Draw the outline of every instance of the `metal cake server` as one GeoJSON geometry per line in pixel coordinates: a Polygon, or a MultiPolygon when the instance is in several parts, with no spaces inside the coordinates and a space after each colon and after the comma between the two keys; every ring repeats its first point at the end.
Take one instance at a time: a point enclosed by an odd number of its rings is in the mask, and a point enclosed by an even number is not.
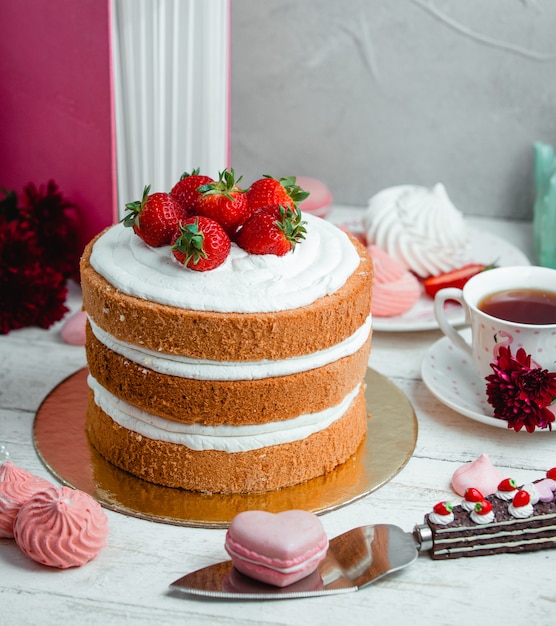
{"type": "Polygon", "coordinates": [[[406,532],[396,526],[387,524],[378,524],[354,528],[330,540],[328,551],[315,572],[302,580],[282,588],[260,582],[243,575],[233,567],[231,561],[221,562],[190,573],[173,582],[170,586],[172,590],[184,594],[216,598],[245,600],[252,599],[289,599],[343,593],[356,591],[387,575],[412,564],[417,558],[420,551],[430,549],[432,542],[429,527],[425,525],[417,526],[413,533],[406,532]]]}

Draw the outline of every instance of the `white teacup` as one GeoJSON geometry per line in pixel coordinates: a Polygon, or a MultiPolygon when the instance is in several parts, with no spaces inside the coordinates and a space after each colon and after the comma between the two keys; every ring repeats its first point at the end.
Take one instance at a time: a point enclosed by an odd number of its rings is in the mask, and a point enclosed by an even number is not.
{"type": "Polygon", "coordinates": [[[490,364],[496,361],[501,346],[510,347],[513,357],[521,346],[531,358],[531,366],[546,369],[551,372],[556,371],[556,322],[543,324],[520,323],[497,318],[482,311],[478,307],[484,298],[492,294],[508,290],[537,290],[556,295],[556,270],[538,266],[496,267],[473,276],[462,289],[450,288],[440,290],[436,295],[434,305],[435,316],[440,328],[453,344],[469,355],[481,379],[493,373],[490,364]],[[465,324],[471,328],[471,346],[467,342],[449,320],[445,313],[445,303],[449,300],[455,300],[463,307],[465,315],[465,324]]]}

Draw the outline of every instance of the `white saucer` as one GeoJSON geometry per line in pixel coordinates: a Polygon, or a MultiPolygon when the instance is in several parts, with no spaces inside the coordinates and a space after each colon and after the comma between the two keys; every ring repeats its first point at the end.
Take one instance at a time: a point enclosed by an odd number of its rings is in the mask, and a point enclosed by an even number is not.
{"type": "MultiPolygon", "coordinates": [[[[469,231],[470,239],[469,258],[467,262],[481,263],[486,264],[495,263],[499,266],[507,266],[530,265],[530,261],[523,252],[513,245],[495,234],[470,226],[469,231]]],[[[403,332],[429,330],[438,328],[434,313],[434,300],[425,294],[423,289],[422,295],[412,309],[398,316],[386,317],[373,317],[373,330],[378,331],[403,332]]],[[[461,307],[455,305],[452,310],[448,311],[448,316],[452,324],[458,325],[464,323],[464,317],[461,307]]]]}
{"type": "MultiPolygon", "coordinates": [[[[424,357],[421,368],[422,380],[434,396],[445,405],[457,412],[476,421],[492,426],[508,430],[507,421],[493,417],[493,410],[486,397],[486,382],[480,379],[468,357],[460,350],[453,345],[448,338],[444,337],[431,346],[424,357]]],[[[461,333],[466,340],[470,341],[470,329],[465,329],[461,333]]],[[[534,432],[556,432],[548,429],[538,429],[534,432]]],[[[520,432],[528,432],[524,428],[520,432]]]]}

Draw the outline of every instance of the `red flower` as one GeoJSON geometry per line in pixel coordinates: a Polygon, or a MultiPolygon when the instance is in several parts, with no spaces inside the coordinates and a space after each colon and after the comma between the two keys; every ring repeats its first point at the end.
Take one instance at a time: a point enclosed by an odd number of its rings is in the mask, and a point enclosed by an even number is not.
{"type": "Polygon", "coordinates": [[[74,205],[63,197],[54,181],[49,181],[46,185],[42,185],[38,188],[32,183],[25,187],[22,195],[20,213],[19,217],[21,225],[31,229],[36,233],[38,242],[43,250],[44,263],[58,270],[67,278],[77,275],[80,252],[76,232],[77,219],[74,205]]]}
{"type": "Polygon", "coordinates": [[[15,192],[4,192],[4,198],[0,200],[0,334],[6,334],[11,330],[28,326],[47,328],[60,319],[68,310],[65,304],[67,294],[66,279],[78,273],[79,252],[75,228],[75,218],[74,207],[61,196],[55,183],[51,181],[38,189],[32,183],[25,188],[20,207],[15,192]]]}
{"type": "Polygon", "coordinates": [[[529,432],[533,432],[536,427],[552,429],[552,423],[555,419],[554,413],[547,408],[556,400],[556,372],[552,372],[539,368],[531,368],[531,356],[526,354],[524,348],[519,348],[514,358],[510,348],[502,347],[496,363],[491,363],[491,367],[494,373],[486,377],[487,383],[486,391],[489,402],[494,409],[494,416],[508,421],[508,428],[512,428],[517,432],[524,428],[529,432]]]}

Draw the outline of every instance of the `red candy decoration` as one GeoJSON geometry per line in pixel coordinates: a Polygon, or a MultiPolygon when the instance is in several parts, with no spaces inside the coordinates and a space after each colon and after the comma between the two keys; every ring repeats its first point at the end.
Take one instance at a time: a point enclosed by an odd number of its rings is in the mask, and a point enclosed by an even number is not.
{"type": "Polygon", "coordinates": [[[519,490],[516,494],[513,499],[513,507],[520,507],[527,506],[530,502],[530,495],[527,491],[523,490],[519,490]]]}
{"type": "Polygon", "coordinates": [[[441,515],[449,515],[453,510],[453,506],[450,502],[444,501],[436,504],[433,508],[433,510],[436,514],[441,515]]]}
{"type": "Polygon", "coordinates": [[[507,492],[514,491],[517,487],[515,480],[510,478],[507,478],[500,482],[498,486],[498,490],[501,491],[507,492]]]}
{"type": "Polygon", "coordinates": [[[492,511],[492,507],[491,503],[487,500],[483,499],[480,503],[479,501],[475,506],[475,509],[474,509],[476,513],[481,515],[485,515],[491,512],[492,511]]]}
{"type": "Polygon", "coordinates": [[[465,500],[468,502],[480,502],[484,500],[483,494],[477,489],[473,487],[468,487],[465,492],[465,500]]]}

